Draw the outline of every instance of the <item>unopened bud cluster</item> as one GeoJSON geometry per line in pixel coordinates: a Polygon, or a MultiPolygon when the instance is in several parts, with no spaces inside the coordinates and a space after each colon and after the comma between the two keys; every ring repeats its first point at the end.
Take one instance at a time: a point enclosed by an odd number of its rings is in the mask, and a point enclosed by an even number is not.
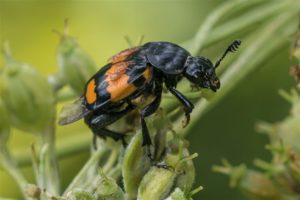
{"type": "MultiPolygon", "coordinates": [[[[55,100],[53,91],[50,85],[48,84],[47,79],[40,74],[31,66],[17,61],[10,55],[6,55],[5,64],[0,73],[0,107],[1,112],[8,112],[5,114],[1,114],[1,124],[0,128],[2,129],[10,125],[24,131],[35,133],[43,131],[53,120],[55,111],[54,106],[55,100]]],[[[9,54],[8,48],[4,54],[9,54]]]]}
{"type": "Polygon", "coordinates": [[[85,84],[89,79],[96,71],[96,65],[90,57],[79,45],[77,41],[74,37],[68,35],[68,26],[67,21],[65,25],[65,30],[63,34],[61,34],[61,39],[57,49],[57,61],[59,69],[59,74],[58,72],[59,80],[61,85],[68,84],[77,94],[81,95],[83,92],[85,84]]]}
{"type": "Polygon", "coordinates": [[[266,133],[269,137],[271,143],[266,147],[272,153],[272,160],[268,162],[257,159],[253,162],[259,170],[248,169],[244,164],[236,167],[231,166],[228,162],[224,162],[224,166],[220,167],[215,167],[214,169],[219,172],[229,174],[231,186],[239,188],[249,199],[258,200],[284,200],[299,199],[300,195],[300,122],[300,98],[299,93],[294,90],[293,89],[292,94],[284,93],[292,103],[292,108],[289,116],[279,122],[272,124],[262,122],[257,125],[258,131],[266,133]]]}
{"type": "MultiPolygon", "coordinates": [[[[81,199],[77,197],[84,195],[88,199],[115,200],[146,200],[150,199],[157,200],[162,200],[166,199],[171,200],[190,200],[192,195],[192,188],[195,177],[195,169],[192,159],[198,155],[196,154],[190,155],[182,139],[174,138],[165,141],[163,148],[165,148],[166,152],[160,155],[156,154],[159,159],[154,164],[147,154],[145,149],[142,145],[142,138],[140,134],[136,134],[132,139],[122,154],[120,163],[121,173],[120,182],[118,182],[103,173],[98,174],[89,189],[75,188],[61,198],[74,199],[81,199]]],[[[164,140],[165,135],[160,134],[158,139],[164,140]]]]}

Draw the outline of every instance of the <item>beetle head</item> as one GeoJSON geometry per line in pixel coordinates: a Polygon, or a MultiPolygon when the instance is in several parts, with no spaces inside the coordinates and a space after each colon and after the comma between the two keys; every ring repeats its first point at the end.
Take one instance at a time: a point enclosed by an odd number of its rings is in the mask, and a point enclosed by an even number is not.
{"type": "Polygon", "coordinates": [[[204,57],[195,57],[189,56],[187,59],[185,66],[184,76],[191,82],[197,86],[201,87],[202,88],[208,88],[214,91],[218,91],[216,90],[220,88],[220,83],[219,79],[216,75],[215,70],[215,68],[212,62],[208,59],[204,57]]]}
{"type": "Polygon", "coordinates": [[[212,62],[208,59],[204,57],[195,57],[189,56],[186,61],[185,66],[184,76],[193,83],[198,86],[204,88],[209,88],[214,91],[218,91],[216,90],[220,88],[220,82],[215,72],[216,68],[220,65],[221,62],[226,56],[229,52],[235,52],[241,44],[241,40],[234,40],[227,48],[219,60],[213,66],[212,62]]]}

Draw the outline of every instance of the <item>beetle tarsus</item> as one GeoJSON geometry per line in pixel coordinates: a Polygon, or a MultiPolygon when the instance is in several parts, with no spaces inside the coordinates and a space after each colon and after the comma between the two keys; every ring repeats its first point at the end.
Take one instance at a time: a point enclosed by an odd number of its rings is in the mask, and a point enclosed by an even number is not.
{"type": "Polygon", "coordinates": [[[157,163],[157,162],[153,164],[155,167],[160,168],[167,170],[173,170],[174,168],[166,164],[161,163],[157,163]]]}
{"type": "Polygon", "coordinates": [[[190,114],[186,112],[185,113],[185,117],[183,121],[182,127],[184,128],[189,124],[190,120],[190,114]]]}

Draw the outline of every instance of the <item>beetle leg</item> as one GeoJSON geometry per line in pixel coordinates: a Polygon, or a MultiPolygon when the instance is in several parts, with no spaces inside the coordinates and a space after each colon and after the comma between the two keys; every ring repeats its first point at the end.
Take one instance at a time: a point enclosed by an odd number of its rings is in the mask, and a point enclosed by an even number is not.
{"type": "Polygon", "coordinates": [[[150,147],[152,143],[151,140],[148,128],[147,127],[145,120],[145,117],[149,116],[155,112],[159,107],[161,100],[161,91],[160,91],[156,93],[158,94],[157,95],[154,100],[150,104],[143,108],[143,109],[140,114],[141,118],[141,122],[143,139],[143,144],[141,145],[145,146],[146,144],[148,151],[148,155],[151,160],[153,160],[151,153],[150,147]]]}
{"type": "Polygon", "coordinates": [[[127,144],[124,137],[125,137],[125,135],[114,131],[109,130],[105,128],[100,128],[102,129],[98,129],[97,132],[95,132],[96,135],[100,137],[107,136],[112,138],[116,141],[121,140],[122,142],[122,144],[125,148],[127,145],[127,144]]]}
{"type": "MultiPolygon", "coordinates": [[[[105,127],[111,124],[121,118],[128,113],[134,109],[136,107],[132,105],[128,105],[125,109],[119,112],[103,113],[99,114],[94,114],[94,113],[85,117],[85,121],[88,126],[90,127],[94,134],[95,135],[104,138],[107,136],[112,138],[117,141],[121,139],[124,146],[126,146],[126,143],[124,139],[124,134],[119,133],[106,129],[105,127]]],[[[96,150],[96,145],[95,147],[96,141],[94,136],[93,141],[93,143],[96,150]]]]}
{"type": "Polygon", "coordinates": [[[184,107],[185,114],[186,120],[184,123],[183,127],[187,126],[190,120],[190,114],[192,111],[194,107],[194,106],[186,97],[173,87],[168,88],[168,90],[181,102],[184,107]]]}

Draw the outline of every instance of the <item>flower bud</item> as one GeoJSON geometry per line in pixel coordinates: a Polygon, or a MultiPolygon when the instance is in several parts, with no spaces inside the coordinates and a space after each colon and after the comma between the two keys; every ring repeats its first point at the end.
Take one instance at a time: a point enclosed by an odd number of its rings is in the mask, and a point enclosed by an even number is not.
{"type": "Polygon", "coordinates": [[[142,139],[141,134],[135,134],[135,135],[131,140],[129,144],[126,149],[123,162],[122,171],[124,187],[126,192],[127,198],[128,199],[136,199],[136,198],[138,191],[138,187],[143,177],[149,168],[150,166],[150,161],[145,151],[146,148],[142,148],[142,139]]]}
{"type": "Polygon", "coordinates": [[[190,198],[186,197],[183,191],[179,188],[175,188],[174,192],[172,192],[170,196],[164,200],[190,200],[190,198]]]}
{"type": "Polygon", "coordinates": [[[72,191],[67,194],[65,198],[61,198],[63,199],[70,200],[97,200],[97,198],[91,193],[83,190],[77,189],[73,191],[72,191]]]}
{"type": "Polygon", "coordinates": [[[177,174],[174,170],[170,169],[161,168],[153,166],[147,173],[143,178],[138,190],[138,198],[136,199],[146,200],[155,199],[160,200],[165,198],[170,192],[175,182],[176,176],[177,178],[177,174]]]}
{"type": "Polygon", "coordinates": [[[243,193],[251,199],[256,200],[278,200],[282,199],[280,194],[279,192],[270,180],[263,174],[259,172],[252,170],[247,170],[243,177],[241,177],[240,181],[238,185],[238,186],[243,193]]]}
{"type": "Polygon", "coordinates": [[[117,184],[114,179],[102,175],[100,179],[98,180],[97,187],[95,194],[98,198],[96,199],[101,200],[124,200],[124,194],[122,190],[117,184]]]}
{"type": "Polygon", "coordinates": [[[195,171],[192,159],[198,156],[197,154],[189,155],[188,150],[184,146],[184,142],[176,138],[168,145],[174,146],[169,148],[170,152],[164,158],[165,165],[158,164],[158,166],[153,166],[147,173],[143,178],[138,191],[138,199],[162,199],[169,195],[173,187],[177,187],[185,191],[189,191],[191,188],[194,181],[195,175],[195,171]]]}
{"type": "Polygon", "coordinates": [[[47,125],[53,120],[54,114],[54,95],[52,89],[45,78],[41,75],[29,65],[16,62],[11,56],[7,61],[5,66],[0,74],[0,95],[9,114],[10,121],[11,125],[23,130],[27,131],[38,132],[44,130],[47,125]]]}
{"type": "Polygon", "coordinates": [[[230,178],[230,186],[239,188],[245,195],[249,197],[249,199],[256,200],[278,200],[282,199],[281,195],[277,189],[271,181],[263,174],[257,171],[252,170],[248,170],[245,165],[241,165],[236,167],[231,166],[229,163],[224,161],[224,166],[219,167],[221,166],[214,167],[214,170],[228,175],[230,178]]]}
{"type": "Polygon", "coordinates": [[[90,57],[79,45],[75,38],[67,35],[67,25],[65,25],[65,33],[61,35],[61,40],[59,45],[57,49],[57,58],[59,69],[59,76],[62,77],[58,80],[64,80],[66,84],[70,85],[71,88],[79,94],[82,94],[84,89],[85,84],[89,79],[96,71],[96,65],[90,57]]]}
{"type": "Polygon", "coordinates": [[[268,123],[264,122],[261,122],[257,124],[257,130],[261,132],[267,133],[270,139],[271,145],[280,145],[282,144],[286,150],[288,149],[292,149],[299,153],[300,153],[300,149],[299,145],[300,141],[300,128],[299,124],[300,118],[300,99],[298,95],[299,94],[295,94],[289,95],[289,94],[284,94],[290,96],[287,97],[290,98],[293,103],[292,104],[291,115],[287,117],[283,120],[275,124],[268,123]]]}
{"type": "Polygon", "coordinates": [[[192,188],[195,178],[196,174],[194,164],[192,159],[198,155],[196,154],[194,154],[190,156],[188,151],[185,147],[183,150],[183,157],[186,158],[188,158],[181,161],[180,171],[182,171],[182,173],[180,173],[176,180],[176,184],[175,185],[185,191],[190,191],[192,188]]]}
{"type": "MultiPolygon", "coordinates": [[[[300,152],[300,147],[299,145],[300,141],[300,137],[299,132],[300,134],[300,128],[299,124],[300,116],[296,116],[298,117],[289,117],[287,118],[283,121],[274,125],[276,128],[277,137],[278,137],[277,143],[282,142],[286,149],[287,149],[291,148],[298,152],[300,152]]],[[[275,142],[274,140],[273,143],[275,142]]]]}
{"type": "Polygon", "coordinates": [[[184,191],[190,191],[194,182],[196,174],[194,166],[193,159],[197,157],[198,155],[199,154],[195,153],[191,155],[190,154],[187,148],[189,144],[185,141],[176,137],[173,137],[173,138],[169,140],[168,145],[169,149],[169,153],[165,156],[165,161],[166,165],[171,167],[175,170],[178,175],[176,179],[175,186],[178,187],[184,191]]]}

